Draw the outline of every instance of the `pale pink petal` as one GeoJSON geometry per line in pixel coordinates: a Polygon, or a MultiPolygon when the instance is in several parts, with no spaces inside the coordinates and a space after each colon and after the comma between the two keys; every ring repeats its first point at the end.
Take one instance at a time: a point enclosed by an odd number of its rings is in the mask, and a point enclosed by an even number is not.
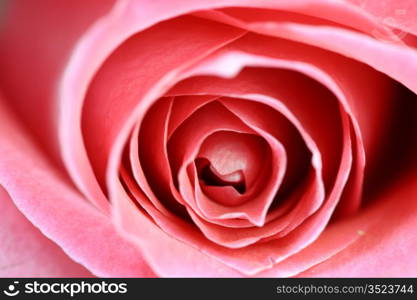
{"type": "MultiPolygon", "coordinates": [[[[110,11],[114,2],[113,0],[91,0],[87,6],[83,0],[66,0],[60,1],[46,0],[39,3],[32,1],[8,1],[3,5],[5,10],[2,14],[1,21],[0,48],[0,74],[1,88],[11,106],[30,129],[32,134],[42,146],[57,166],[62,168],[57,127],[57,115],[59,115],[58,91],[60,78],[67,66],[68,60],[82,35],[94,22],[110,11]]],[[[90,194],[89,200],[104,211],[108,211],[108,202],[100,190],[96,190],[90,194]]]]}
{"type": "Polygon", "coordinates": [[[12,200],[4,189],[0,186],[1,223],[0,240],[1,238],[0,251],[0,277],[92,277],[91,273],[83,267],[70,259],[59,247],[46,237],[35,227],[26,218],[14,205],[12,200]]]}
{"type": "Polygon", "coordinates": [[[4,106],[4,101],[0,100],[0,117],[2,125],[0,129],[1,142],[0,153],[0,183],[7,191],[17,207],[44,235],[52,240],[58,245],[75,261],[80,263],[94,274],[100,276],[154,276],[152,272],[142,258],[140,251],[133,245],[125,240],[116,232],[110,219],[75,191],[64,174],[54,168],[32,142],[29,136],[21,128],[20,124],[12,119],[10,113],[4,106]]]}

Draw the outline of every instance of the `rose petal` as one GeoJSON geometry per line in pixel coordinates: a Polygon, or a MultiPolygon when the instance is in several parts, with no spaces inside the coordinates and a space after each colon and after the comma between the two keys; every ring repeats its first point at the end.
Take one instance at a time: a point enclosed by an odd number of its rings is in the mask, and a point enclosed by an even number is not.
{"type": "MultiPolygon", "coordinates": [[[[37,4],[32,1],[8,1],[5,5],[6,14],[2,14],[0,42],[0,77],[2,90],[6,96],[11,106],[25,123],[57,167],[62,167],[57,128],[57,116],[59,112],[57,95],[59,81],[68,61],[82,34],[99,18],[108,13],[115,1],[109,0],[91,0],[87,6],[84,1],[74,0],[67,0],[61,1],[47,0],[37,4]]],[[[108,203],[101,191],[96,189],[90,196],[89,200],[104,211],[109,211],[108,203]]],[[[74,145],[78,148],[78,144],[74,145]]]]}
{"type": "Polygon", "coordinates": [[[156,207],[166,215],[171,215],[172,213],[184,215],[185,209],[178,202],[182,203],[181,197],[173,188],[173,178],[169,164],[167,150],[166,151],[168,123],[172,111],[173,98],[162,98],[153,105],[145,117],[142,123],[137,123],[131,137],[130,146],[130,152],[129,156],[133,175],[138,184],[156,207]]]}
{"type": "Polygon", "coordinates": [[[1,215],[2,225],[0,235],[2,242],[0,248],[0,277],[92,277],[91,273],[81,266],[70,259],[58,246],[48,239],[21,214],[13,204],[12,200],[4,189],[0,185],[0,193],[1,215]]]}
{"type": "MultiPolygon", "coordinates": [[[[265,241],[282,237],[287,233],[286,228],[291,225],[293,227],[298,225],[303,219],[295,221],[295,212],[298,213],[293,207],[286,205],[280,209],[281,214],[277,215],[275,211],[269,215],[270,219],[261,227],[235,228],[231,228],[217,225],[212,222],[208,222],[201,218],[190,209],[188,210],[193,220],[202,231],[207,238],[216,243],[229,248],[240,248],[249,246],[261,240],[265,241]],[[284,215],[285,212],[289,213],[284,215]]],[[[319,198],[314,194],[318,192],[311,188],[315,186],[311,182],[311,175],[310,180],[305,184],[299,186],[299,190],[290,195],[290,199],[286,199],[287,203],[301,203],[308,201],[312,199],[319,198]]]]}
{"type": "Polygon", "coordinates": [[[167,140],[171,137],[173,132],[189,117],[197,110],[201,107],[208,103],[213,101],[219,98],[218,96],[205,96],[191,95],[193,96],[175,97],[171,115],[170,114],[167,136],[167,140]]]}
{"type": "Polygon", "coordinates": [[[123,239],[115,230],[108,217],[89,203],[74,190],[64,175],[49,164],[43,155],[31,141],[30,137],[20,128],[20,124],[12,119],[10,114],[4,106],[4,101],[0,100],[0,117],[2,124],[0,128],[1,143],[0,152],[0,183],[7,191],[20,211],[49,238],[59,245],[73,260],[83,265],[94,274],[100,276],[154,276],[152,272],[142,258],[141,254],[134,246],[123,239]]]}

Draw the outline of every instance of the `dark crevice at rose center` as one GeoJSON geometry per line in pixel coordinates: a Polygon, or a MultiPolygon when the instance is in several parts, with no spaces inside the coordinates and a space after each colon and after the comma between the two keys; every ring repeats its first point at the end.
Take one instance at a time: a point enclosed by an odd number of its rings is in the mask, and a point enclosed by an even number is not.
{"type": "Polygon", "coordinates": [[[197,158],[195,162],[198,172],[199,179],[203,181],[205,185],[210,186],[230,186],[234,188],[239,194],[244,194],[246,190],[246,185],[244,175],[242,170],[238,170],[228,174],[220,174],[211,164],[207,159],[203,158],[197,158]]]}
{"type": "MultiPolygon", "coordinates": [[[[203,188],[218,187],[231,187],[237,192],[237,196],[242,195],[250,194],[259,189],[259,185],[264,185],[269,178],[265,178],[265,168],[270,168],[271,159],[271,151],[267,142],[260,136],[253,134],[242,133],[229,131],[220,131],[212,134],[203,142],[195,162],[199,181],[203,188]]],[[[238,197],[237,203],[221,203],[227,205],[238,205],[242,201],[247,200],[247,196],[242,198],[238,197]]]]}

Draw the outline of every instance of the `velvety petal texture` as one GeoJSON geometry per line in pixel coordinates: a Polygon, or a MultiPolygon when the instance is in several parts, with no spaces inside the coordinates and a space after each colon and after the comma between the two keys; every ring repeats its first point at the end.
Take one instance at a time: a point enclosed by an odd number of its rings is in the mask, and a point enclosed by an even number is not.
{"type": "Polygon", "coordinates": [[[0,187],[0,195],[2,228],[0,235],[2,242],[0,250],[1,251],[0,262],[0,277],[90,277],[91,273],[80,265],[71,260],[57,245],[47,238],[35,227],[26,218],[14,205],[12,200],[4,189],[0,187]]]}
{"type": "MultiPolygon", "coordinates": [[[[2,201],[8,201],[13,200],[18,209],[36,226],[41,230],[43,234],[59,245],[74,260],[86,266],[94,275],[105,276],[153,276],[153,273],[142,259],[140,253],[133,245],[126,241],[118,234],[108,218],[103,213],[98,211],[75,190],[64,175],[52,166],[13,117],[2,101],[3,105],[0,109],[0,114],[2,122],[1,134],[4,139],[1,144],[0,153],[2,158],[0,166],[0,183],[8,193],[10,198],[2,194],[2,201]],[[117,257],[117,264],[112,260],[117,257]]],[[[62,256],[63,263],[68,264],[69,257],[62,256]]],[[[30,241],[22,235],[20,238],[30,241]]]]}
{"type": "Polygon", "coordinates": [[[359,1],[305,0],[142,0],[66,1],[42,1],[39,8],[29,1],[6,2],[0,42],[0,199],[4,206],[1,233],[7,241],[0,249],[0,271],[6,276],[61,276],[166,277],[416,276],[417,208],[412,200],[416,195],[417,99],[417,51],[416,6],[408,0],[359,1]],[[11,238],[6,232],[13,227],[11,238]]]}

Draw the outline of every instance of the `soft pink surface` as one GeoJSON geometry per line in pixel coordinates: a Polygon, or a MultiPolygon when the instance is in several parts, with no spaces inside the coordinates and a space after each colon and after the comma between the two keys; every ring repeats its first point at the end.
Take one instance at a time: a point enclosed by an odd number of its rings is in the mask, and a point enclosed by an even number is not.
{"type": "Polygon", "coordinates": [[[90,272],[80,265],[71,260],[56,244],[47,238],[35,227],[28,220],[14,205],[12,200],[4,189],[0,187],[0,194],[1,216],[2,224],[0,234],[0,238],[2,242],[0,246],[0,277],[88,277],[92,276],[90,272]]]}
{"type": "MultiPolygon", "coordinates": [[[[140,252],[133,245],[121,238],[108,218],[102,213],[98,211],[79,194],[62,174],[51,165],[32,140],[14,119],[2,100],[0,110],[0,117],[2,121],[0,133],[3,138],[0,149],[0,181],[1,185],[5,188],[19,210],[47,237],[57,244],[73,259],[88,268],[94,275],[119,277],[132,276],[154,276],[152,272],[141,258],[140,252]]],[[[60,252],[63,266],[67,265],[69,258],[60,252]]],[[[30,239],[20,236],[13,239],[19,238],[29,243],[30,239]]],[[[2,226],[2,234],[8,234],[7,229],[2,226]]],[[[69,276],[73,274],[69,272],[65,274],[61,273],[60,276],[69,276]]],[[[37,257],[31,257],[32,263],[37,262],[37,257]]],[[[2,194],[2,201],[10,201],[9,197],[5,199],[2,194]]],[[[21,219],[22,214],[14,214],[21,219]]],[[[44,276],[54,275],[43,273],[44,276]]],[[[51,243],[44,246],[51,247],[51,243]]],[[[56,246],[50,251],[56,250],[56,246]]],[[[46,255],[42,251],[40,255],[46,255]]],[[[22,253],[21,259],[25,259],[22,253]]],[[[55,258],[51,255],[50,260],[55,258]]]]}
{"type": "Polygon", "coordinates": [[[0,276],[139,276],[416,276],[417,262],[415,251],[417,240],[416,172],[412,171],[397,180],[370,205],[362,209],[362,185],[367,165],[374,167],[385,140],[395,100],[392,79],[417,93],[417,53],[412,48],[416,40],[415,8],[410,1],[334,1],[326,0],[270,1],[262,0],[88,1],[50,1],[40,3],[11,1],[0,40],[0,199],[3,204],[1,237],[7,241],[0,248],[0,276]],[[394,43],[381,42],[375,32],[389,36],[393,32],[381,20],[398,7],[409,9],[395,30],[404,30],[410,36],[394,43]],[[217,181],[239,183],[245,181],[252,189],[244,196],[230,185],[214,186],[201,179],[202,157],[217,181]],[[276,193],[301,176],[305,176],[297,191],[270,210],[276,193]],[[340,218],[329,225],[333,212],[340,218]]]}

